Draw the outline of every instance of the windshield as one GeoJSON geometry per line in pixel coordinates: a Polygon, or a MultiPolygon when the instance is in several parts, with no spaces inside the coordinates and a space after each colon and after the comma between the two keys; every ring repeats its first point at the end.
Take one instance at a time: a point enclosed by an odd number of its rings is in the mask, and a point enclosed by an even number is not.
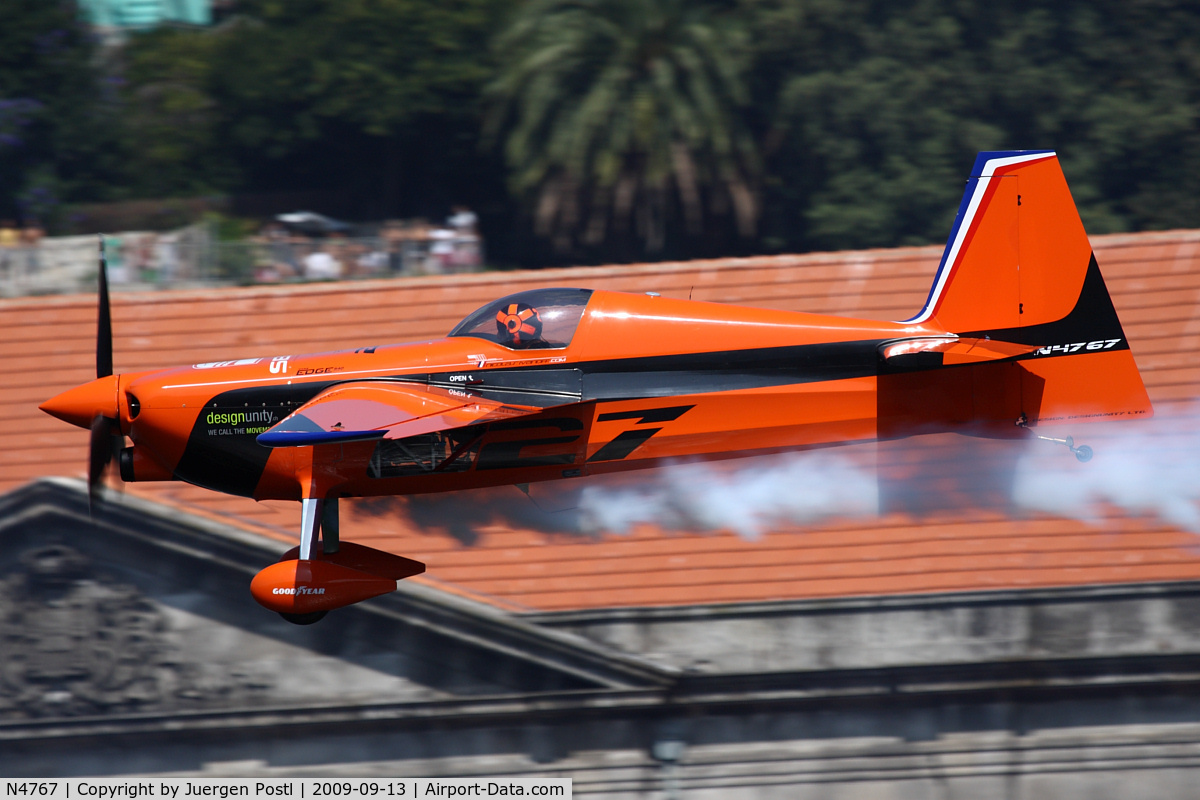
{"type": "Polygon", "coordinates": [[[592,292],[586,289],[557,288],[526,291],[511,295],[484,306],[466,318],[449,333],[449,337],[472,337],[484,339],[515,349],[564,348],[570,343],[592,292]]]}

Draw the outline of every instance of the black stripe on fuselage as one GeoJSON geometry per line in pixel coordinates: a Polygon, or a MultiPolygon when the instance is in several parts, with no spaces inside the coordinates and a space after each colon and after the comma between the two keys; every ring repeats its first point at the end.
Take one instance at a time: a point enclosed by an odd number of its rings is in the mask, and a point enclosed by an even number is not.
{"type": "Polygon", "coordinates": [[[624,420],[636,420],[638,424],[648,424],[674,421],[688,411],[695,407],[693,404],[684,406],[662,407],[648,409],[602,413],[597,416],[597,421],[602,422],[624,420]]]}
{"type": "MultiPolygon", "coordinates": [[[[566,382],[561,374],[569,370],[579,376],[579,399],[605,401],[706,393],[845,379],[878,374],[878,340],[856,341],[614,359],[573,363],[569,366],[521,367],[523,392],[532,392],[547,389],[558,397],[557,403],[570,402],[558,394],[566,382]]],[[[516,387],[501,377],[508,371],[499,368],[475,372],[483,383],[462,387],[470,392],[491,399],[522,402],[511,394],[516,387]],[[493,389],[487,384],[495,377],[504,380],[504,388],[493,389]]]]}
{"type": "Polygon", "coordinates": [[[662,428],[640,428],[622,432],[614,439],[605,444],[586,461],[590,462],[623,460],[642,444],[662,430],[662,428]]]}

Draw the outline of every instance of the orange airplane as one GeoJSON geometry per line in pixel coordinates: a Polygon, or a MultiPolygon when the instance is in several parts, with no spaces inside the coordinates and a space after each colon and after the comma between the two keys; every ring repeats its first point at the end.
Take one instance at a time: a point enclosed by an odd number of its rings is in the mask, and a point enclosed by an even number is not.
{"type": "MultiPolygon", "coordinates": [[[[97,377],[40,405],[50,415],[91,430],[89,481],[94,490],[114,458],[124,481],[180,480],[237,496],[302,502],[300,545],[252,579],[256,601],[296,623],[315,622],[327,611],[392,591],[398,580],[425,571],[422,563],[338,539],[338,499],[432,492],[565,479],[651,467],[668,460],[725,458],[950,430],[992,437],[1033,436],[1036,425],[1149,416],[1151,405],[1058,162],[1052,151],[981,152],[974,167],[932,288],[921,313],[903,322],[880,322],[576,288],[530,290],[495,301],[469,315],[443,339],[310,355],[277,355],[113,376],[110,315],[102,257],[97,377]]],[[[1057,438],[1085,461],[1091,449],[1057,438]]]]}

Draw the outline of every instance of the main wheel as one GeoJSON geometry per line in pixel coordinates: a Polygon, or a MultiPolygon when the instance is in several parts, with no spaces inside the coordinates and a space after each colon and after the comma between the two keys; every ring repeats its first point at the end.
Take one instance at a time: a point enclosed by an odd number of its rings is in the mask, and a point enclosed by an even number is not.
{"type": "Polygon", "coordinates": [[[1074,450],[1077,459],[1081,462],[1087,462],[1091,460],[1093,456],[1093,451],[1091,447],[1086,445],[1082,445],[1074,450]]]}
{"type": "Polygon", "coordinates": [[[325,617],[328,611],[317,611],[304,614],[297,614],[280,612],[280,616],[287,621],[293,624],[300,625],[310,625],[319,621],[325,617]]]}

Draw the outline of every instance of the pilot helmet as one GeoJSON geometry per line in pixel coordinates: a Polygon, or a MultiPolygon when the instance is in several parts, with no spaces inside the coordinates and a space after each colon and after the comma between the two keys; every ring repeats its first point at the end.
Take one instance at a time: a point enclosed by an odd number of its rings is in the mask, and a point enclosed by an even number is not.
{"type": "Polygon", "coordinates": [[[536,309],[525,303],[514,302],[501,309],[496,315],[497,332],[501,343],[514,347],[524,347],[541,339],[542,329],[542,322],[536,309]]]}

